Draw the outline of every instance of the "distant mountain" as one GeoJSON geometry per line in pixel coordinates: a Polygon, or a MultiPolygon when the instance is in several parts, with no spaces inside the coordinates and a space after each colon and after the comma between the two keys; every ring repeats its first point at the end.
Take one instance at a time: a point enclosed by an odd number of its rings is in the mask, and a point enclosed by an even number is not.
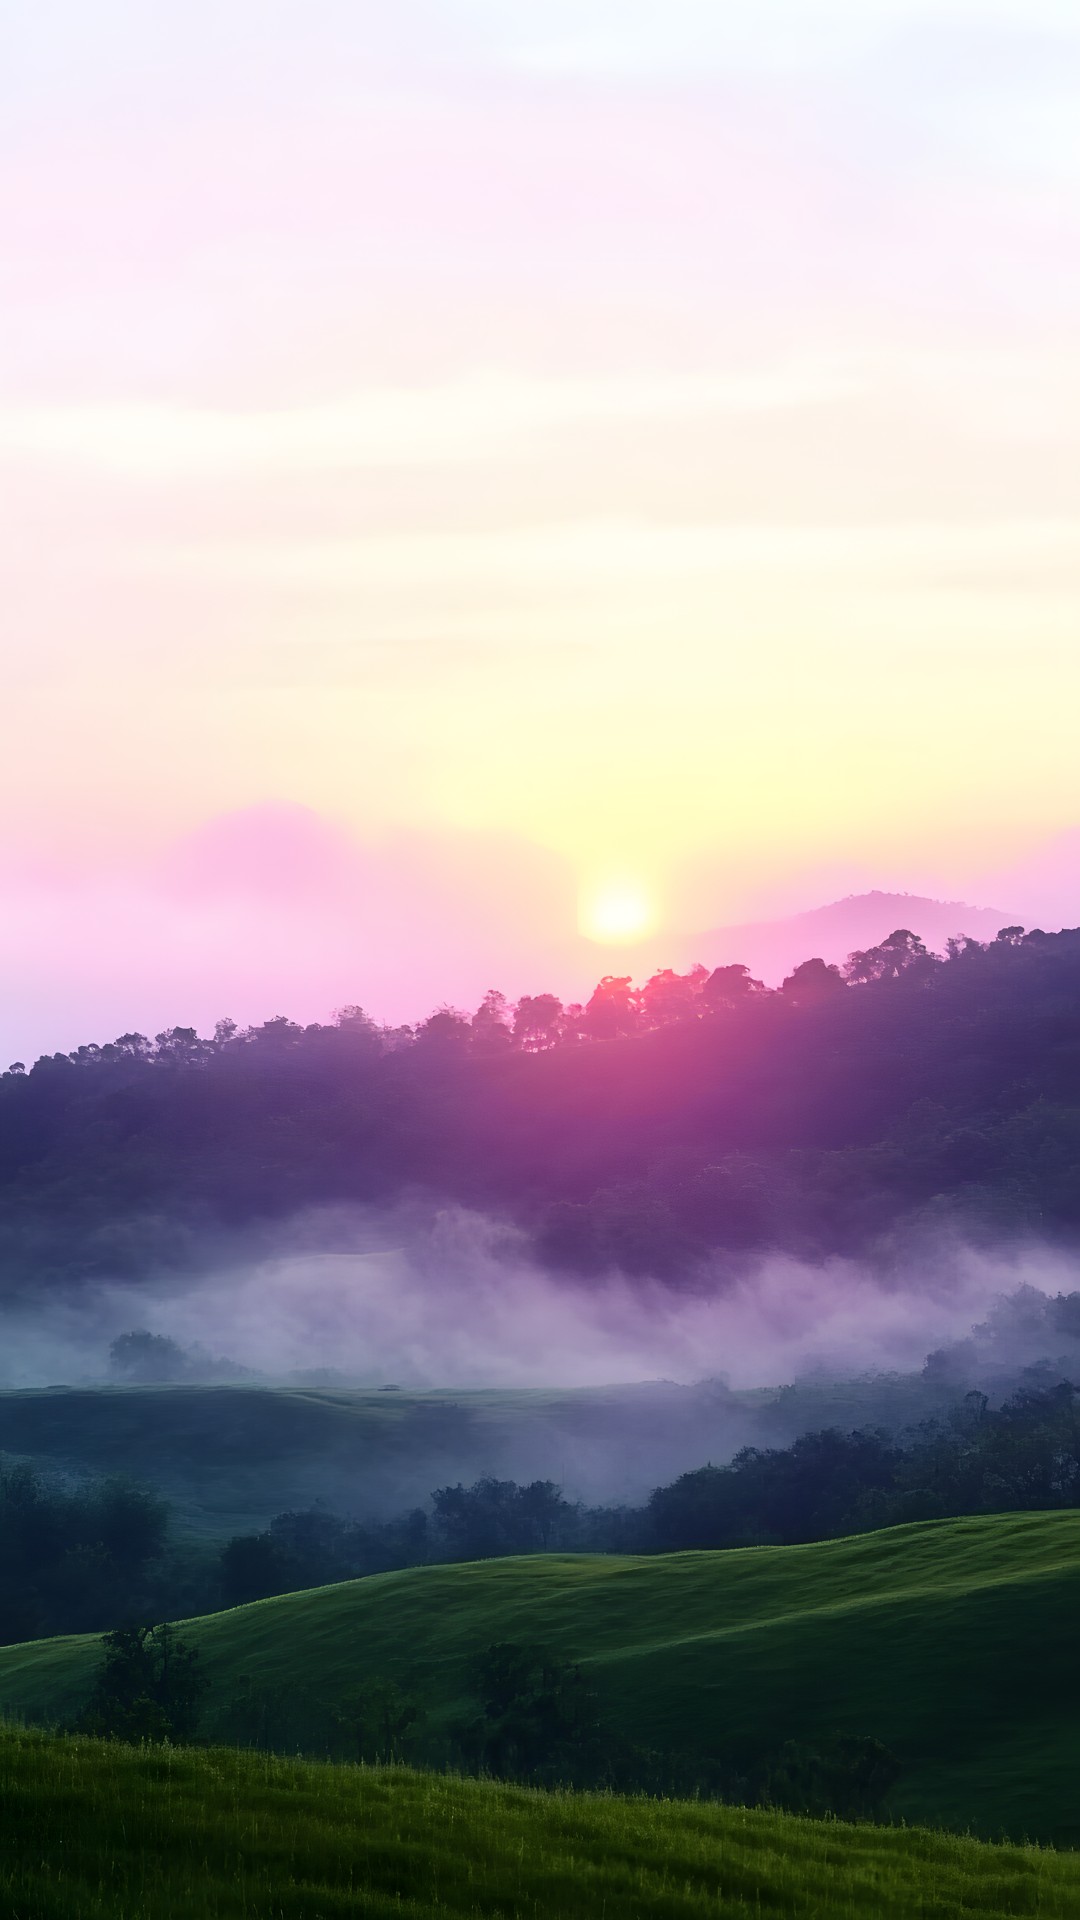
{"type": "Polygon", "coordinates": [[[777,985],[800,961],[816,956],[842,965],[850,952],[876,944],[896,928],[907,928],[919,936],[932,951],[943,951],[947,938],[964,933],[985,941],[993,938],[1001,927],[1014,923],[1018,917],[996,909],[973,907],[961,902],[942,902],[915,895],[874,890],[781,919],[757,922],[710,930],[691,941],[686,958],[712,967],[740,961],[768,985],[777,985]]]}

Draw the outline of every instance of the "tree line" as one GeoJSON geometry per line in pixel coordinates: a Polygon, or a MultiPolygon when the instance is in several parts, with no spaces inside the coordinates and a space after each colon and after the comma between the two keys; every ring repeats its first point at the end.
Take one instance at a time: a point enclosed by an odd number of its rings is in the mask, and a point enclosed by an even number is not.
{"type": "Polygon", "coordinates": [[[839,1253],[882,1259],[945,1229],[983,1240],[1029,1234],[1073,1244],[1080,1234],[1080,930],[1053,935],[1010,928],[989,944],[957,939],[940,959],[904,928],[839,969],[811,958],[771,992],[738,967],[659,972],[638,989],[623,976],[603,979],[584,1006],[565,1008],[554,994],[531,995],[511,1006],[493,991],[472,1015],[442,1007],[413,1029],[380,1029],[355,1006],[341,1009],[331,1024],[301,1026],[282,1017],[242,1031],[224,1020],[209,1039],[184,1028],[77,1049],[0,1076],[0,1285],[9,1293],[190,1263],[201,1234],[344,1201],[385,1205],[409,1196],[479,1208],[516,1223],[543,1264],[590,1276],[617,1270],[678,1283],[774,1247],[812,1260],[839,1253]]]}
{"type": "Polygon", "coordinates": [[[491,1476],[434,1490],[428,1503],[387,1519],[355,1519],[320,1506],[280,1513],[261,1531],[234,1536],[218,1549],[172,1537],[168,1503],[126,1479],[90,1481],[76,1487],[21,1464],[0,1466],[0,1641],[10,1643],[56,1633],[95,1631],[149,1616],[176,1618],[377,1573],[419,1566],[549,1552],[644,1553],[808,1542],[914,1521],[983,1513],[1080,1507],[1080,1387],[1060,1381],[1023,1387],[994,1408],[982,1392],[969,1391],[943,1417],[925,1420],[896,1435],[873,1427],[808,1431],[783,1448],[744,1447],[725,1465],[706,1464],[654,1490],[642,1505],[591,1506],[568,1499],[560,1486],[545,1479],[525,1485],[491,1476]]]}
{"type": "Polygon", "coordinates": [[[1020,1389],[995,1409],[984,1393],[969,1391],[944,1418],[925,1420],[896,1436],[875,1428],[809,1431],[784,1448],[744,1447],[725,1465],[706,1464],[653,1491],[644,1505],[596,1507],[567,1500],[561,1488],[546,1480],[525,1486],[491,1477],[434,1491],[430,1505],[385,1522],[355,1522],[321,1509],[281,1514],[262,1533],[235,1537],[221,1550],[221,1590],[227,1605],[370,1573],[439,1562],[477,1560],[550,1551],[645,1553],[811,1542],[913,1521],[986,1513],[1080,1507],[1080,1387],[1062,1382],[1020,1389]]]}

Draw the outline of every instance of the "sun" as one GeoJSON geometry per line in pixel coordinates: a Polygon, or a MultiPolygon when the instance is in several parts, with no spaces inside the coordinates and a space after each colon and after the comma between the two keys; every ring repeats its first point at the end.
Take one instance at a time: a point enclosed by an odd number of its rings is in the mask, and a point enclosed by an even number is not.
{"type": "Polygon", "coordinates": [[[585,895],[581,919],[581,930],[586,937],[600,944],[630,944],[644,937],[651,929],[654,918],[653,905],[644,887],[634,881],[608,883],[585,895]]]}

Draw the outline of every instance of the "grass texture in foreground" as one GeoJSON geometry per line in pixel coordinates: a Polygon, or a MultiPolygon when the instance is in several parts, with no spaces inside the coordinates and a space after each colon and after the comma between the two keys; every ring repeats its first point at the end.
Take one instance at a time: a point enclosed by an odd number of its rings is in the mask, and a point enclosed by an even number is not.
{"type": "Polygon", "coordinates": [[[138,1749],[24,1732],[0,1734],[0,1790],[6,1815],[0,1855],[0,1909],[13,1920],[333,1920],[350,1915],[375,1920],[481,1920],[707,1920],[782,1920],[896,1920],[1037,1914],[1041,1920],[1064,1920],[1080,1911],[1080,1857],[912,1830],[811,1822],[772,1813],[694,1804],[538,1792],[403,1770],[360,1770],[225,1751],[138,1749]]]}
{"type": "MultiPolygon", "coordinates": [[[[199,1646],[211,1686],[203,1721],[210,1739],[234,1738],[227,1711],[243,1675],[282,1704],[289,1732],[283,1748],[325,1753],[332,1706],[376,1675],[396,1679],[423,1700],[428,1714],[416,1759],[437,1765],[446,1752],[445,1731],[468,1706],[463,1677],[470,1657],[494,1640],[541,1642],[582,1663],[600,1694],[603,1721],[613,1733],[648,1747],[690,1754],[748,1756],[842,1732],[877,1737],[895,1751],[904,1770],[889,1807],[909,1821],[1061,1846],[1080,1844],[1075,1702],[1080,1693],[1080,1512],[1056,1512],[925,1523],[805,1546],[641,1557],[555,1555],[415,1569],[268,1600],[189,1623],[184,1635],[199,1646]]],[[[84,1636],[0,1648],[0,1709],[31,1720],[63,1722],[74,1716],[89,1689],[101,1642],[84,1636]]]]}

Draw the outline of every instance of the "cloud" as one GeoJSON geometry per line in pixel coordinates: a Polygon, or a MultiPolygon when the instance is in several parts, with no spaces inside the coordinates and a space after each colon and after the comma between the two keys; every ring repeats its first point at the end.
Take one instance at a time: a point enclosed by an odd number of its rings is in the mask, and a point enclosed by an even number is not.
{"type": "Polygon", "coordinates": [[[779,1254],[762,1256],[735,1272],[720,1266],[691,1293],[614,1273],[588,1284],[550,1274],[535,1263],[526,1238],[504,1223],[451,1206],[431,1216],[404,1209],[390,1215],[345,1207],[300,1215],[246,1249],[241,1241],[208,1250],[185,1277],[156,1276],[138,1287],[104,1284],[8,1326],[7,1379],[22,1381],[63,1366],[100,1374],[107,1340],[138,1324],[284,1380],[296,1369],[333,1368],[362,1383],[428,1388],[579,1387],[662,1379],[688,1384],[722,1375],[737,1389],[777,1385],[818,1370],[837,1379],[881,1370],[919,1370],[928,1351],[961,1337],[1022,1285],[1050,1294],[1075,1290],[1080,1280],[1077,1260],[1032,1243],[988,1254],[942,1238],[887,1275],[843,1258],[812,1266],[779,1254]]]}
{"type": "Polygon", "coordinates": [[[325,405],[269,411],[194,408],[136,403],[0,410],[0,456],[60,462],[116,475],[157,479],[245,473],[259,477],[367,466],[471,464],[561,430],[607,423],[649,423],[792,410],[850,396],[861,389],[858,374],[839,363],[781,363],[723,376],[561,380],[486,373],[432,388],[379,388],[325,405]]]}

